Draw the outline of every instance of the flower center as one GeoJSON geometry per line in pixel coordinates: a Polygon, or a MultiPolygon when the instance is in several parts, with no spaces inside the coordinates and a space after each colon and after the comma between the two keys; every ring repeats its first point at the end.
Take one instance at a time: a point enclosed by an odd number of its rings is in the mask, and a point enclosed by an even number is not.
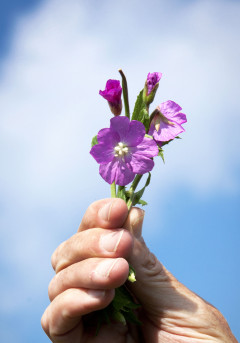
{"type": "Polygon", "coordinates": [[[121,142],[120,141],[116,147],[115,145],[114,152],[115,152],[114,156],[117,157],[121,157],[125,156],[128,152],[129,150],[127,146],[125,146],[127,145],[121,142]]]}
{"type": "Polygon", "coordinates": [[[174,126],[174,123],[170,121],[159,111],[154,117],[152,122],[154,125],[157,132],[158,132],[161,126],[162,121],[163,122],[168,125],[174,126]]]}

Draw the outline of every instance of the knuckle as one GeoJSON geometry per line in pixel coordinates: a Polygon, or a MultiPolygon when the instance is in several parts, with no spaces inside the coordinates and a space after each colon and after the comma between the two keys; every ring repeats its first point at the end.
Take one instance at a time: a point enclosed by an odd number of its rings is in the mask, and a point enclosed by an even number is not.
{"type": "Polygon", "coordinates": [[[49,331],[49,327],[47,317],[47,308],[46,310],[42,316],[41,321],[41,325],[45,333],[48,335],[49,331]]]}
{"type": "Polygon", "coordinates": [[[148,270],[149,275],[152,276],[158,275],[162,273],[162,267],[161,265],[154,254],[149,251],[148,250],[148,254],[146,260],[145,260],[143,265],[144,269],[148,270]]]}
{"type": "Polygon", "coordinates": [[[58,264],[59,260],[60,253],[62,249],[65,244],[65,242],[62,242],[57,248],[54,252],[51,257],[51,263],[54,270],[56,271],[57,269],[58,264]]]}
{"type": "Polygon", "coordinates": [[[48,295],[51,302],[59,293],[65,289],[67,284],[72,281],[71,280],[72,272],[67,269],[71,269],[72,268],[67,268],[55,275],[50,282],[48,288],[48,295]]]}
{"type": "Polygon", "coordinates": [[[148,277],[165,276],[166,278],[166,274],[162,265],[157,258],[146,246],[145,242],[140,243],[145,245],[145,255],[143,259],[142,260],[142,267],[145,271],[148,277]]]}
{"type": "Polygon", "coordinates": [[[55,277],[54,277],[50,282],[48,288],[48,296],[51,302],[53,298],[54,289],[53,285],[55,280],[54,281],[55,277]]]}
{"type": "Polygon", "coordinates": [[[57,273],[63,269],[68,265],[68,258],[66,253],[64,252],[68,250],[69,246],[71,246],[71,237],[70,239],[61,243],[55,251],[52,256],[51,259],[52,266],[56,273],[57,273]]]}
{"type": "Polygon", "coordinates": [[[56,266],[56,250],[55,250],[51,257],[51,263],[52,267],[54,270],[55,272],[56,266]]]}

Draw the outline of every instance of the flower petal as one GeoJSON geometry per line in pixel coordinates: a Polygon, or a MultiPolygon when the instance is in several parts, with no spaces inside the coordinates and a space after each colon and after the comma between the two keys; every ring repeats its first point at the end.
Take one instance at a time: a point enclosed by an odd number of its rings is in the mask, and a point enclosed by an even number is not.
{"type": "Polygon", "coordinates": [[[177,113],[174,117],[174,121],[179,124],[181,124],[179,125],[183,124],[187,122],[187,119],[186,114],[179,112],[181,113],[177,113]]]}
{"type": "MultiPolygon", "coordinates": [[[[130,152],[133,154],[140,154],[145,157],[151,158],[158,155],[158,147],[156,143],[153,139],[145,137],[144,137],[143,141],[136,147],[130,149],[130,152]]],[[[127,156],[126,156],[125,159],[129,157],[127,156]]]]}
{"type": "Polygon", "coordinates": [[[185,114],[183,113],[179,113],[182,109],[178,104],[173,101],[169,100],[159,105],[158,108],[163,115],[169,120],[172,121],[172,120],[180,125],[188,121],[185,114]]]}
{"type": "Polygon", "coordinates": [[[103,164],[104,164],[108,163],[112,161],[114,157],[114,150],[112,146],[107,146],[104,144],[95,144],[90,151],[90,153],[98,163],[103,164]]]}
{"type": "Polygon", "coordinates": [[[106,164],[101,164],[99,168],[99,172],[103,179],[110,184],[112,184],[115,179],[116,171],[118,164],[116,158],[110,162],[106,164]]]}
{"type": "Polygon", "coordinates": [[[150,94],[152,90],[155,86],[160,80],[162,76],[162,73],[158,72],[154,72],[152,73],[148,73],[147,77],[147,81],[148,95],[150,94]]]}
{"type": "Polygon", "coordinates": [[[106,84],[106,87],[105,87],[107,91],[111,90],[112,89],[118,90],[118,91],[122,89],[120,83],[120,81],[118,80],[109,79],[106,84]]]}
{"type": "Polygon", "coordinates": [[[158,142],[163,142],[171,140],[178,136],[180,133],[185,131],[182,126],[176,123],[177,122],[172,122],[172,124],[169,124],[162,120],[161,119],[159,131],[154,131],[153,135],[154,139],[158,142]]]}
{"type": "Polygon", "coordinates": [[[117,144],[120,140],[120,136],[113,130],[109,128],[104,128],[98,132],[97,139],[99,144],[105,144],[113,147],[117,145],[117,144]]]}
{"type": "Polygon", "coordinates": [[[116,80],[111,80],[111,79],[107,81],[106,86],[104,91],[99,90],[99,94],[105,98],[107,100],[115,104],[120,102],[121,98],[122,89],[120,83],[120,81],[116,80]]]}
{"type": "Polygon", "coordinates": [[[145,129],[144,125],[140,122],[135,120],[132,120],[129,125],[129,129],[127,133],[126,131],[124,143],[125,141],[129,147],[130,146],[134,147],[136,146],[142,142],[145,134],[145,129]]]}
{"type": "Polygon", "coordinates": [[[169,100],[162,103],[158,106],[158,108],[163,115],[170,119],[172,119],[175,115],[177,113],[181,111],[182,109],[178,104],[173,101],[169,100]]]}
{"type": "Polygon", "coordinates": [[[132,167],[134,173],[141,174],[151,171],[154,165],[154,161],[152,159],[137,153],[136,153],[132,155],[132,158],[130,163],[132,167]]]}
{"type": "Polygon", "coordinates": [[[123,142],[124,142],[126,134],[129,130],[130,120],[125,116],[117,116],[119,117],[115,117],[110,120],[110,127],[113,131],[117,132],[120,137],[120,141],[123,142]]]}
{"type": "Polygon", "coordinates": [[[119,159],[119,164],[117,169],[116,170],[115,181],[117,185],[124,186],[128,184],[132,181],[134,180],[135,174],[132,169],[130,164],[126,163],[121,159],[119,159]]]}
{"type": "Polygon", "coordinates": [[[115,181],[117,185],[124,186],[128,184],[134,179],[135,173],[131,170],[131,166],[126,164],[122,159],[119,159],[115,158],[111,163],[105,164],[100,165],[99,172],[103,179],[110,184],[112,184],[114,180],[115,181]]]}

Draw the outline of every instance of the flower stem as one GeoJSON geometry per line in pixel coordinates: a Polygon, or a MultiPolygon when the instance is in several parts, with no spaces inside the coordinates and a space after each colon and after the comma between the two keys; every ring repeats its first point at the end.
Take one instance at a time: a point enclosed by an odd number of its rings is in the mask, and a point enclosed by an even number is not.
{"type": "Polygon", "coordinates": [[[111,185],[111,198],[116,198],[117,197],[116,194],[116,187],[115,180],[111,185]]]}
{"type": "Polygon", "coordinates": [[[122,70],[120,68],[119,71],[120,75],[121,73],[122,81],[123,96],[124,102],[125,112],[125,116],[127,116],[130,120],[130,113],[128,97],[128,92],[127,81],[125,76],[122,70]]]}
{"type": "Polygon", "coordinates": [[[129,190],[130,196],[130,197],[127,203],[128,210],[130,211],[130,209],[131,209],[134,198],[134,192],[140,181],[142,177],[142,175],[138,174],[137,174],[129,190]]]}

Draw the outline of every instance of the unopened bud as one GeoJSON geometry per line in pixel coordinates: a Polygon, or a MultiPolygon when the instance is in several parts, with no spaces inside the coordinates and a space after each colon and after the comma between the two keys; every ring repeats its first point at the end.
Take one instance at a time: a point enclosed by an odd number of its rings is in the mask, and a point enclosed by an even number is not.
{"type": "Polygon", "coordinates": [[[111,80],[111,79],[107,81],[106,86],[104,91],[101,91],[100,89],[99,94],[104,97],[103,98],[107,100],[110,108],[111,112],[116,116],[120,115],[122,110],[122,99],[121,101],[122,88],[120,84],[120,81],[116,80],[111,80]]]}
{"type": "Polygon", "coordinates": [[[153,73],[148,73],[146,82],[145,83],[143,94],[143,100],[145,104],[149,106],[153,101],[159,85],[159,82],[162,76],[162,73],[155,72],[153,73]]]}
{"type": "Polygon", "coordinates": [[[109,107],[111,111],[114,115],[115,116],[119,116],[121,114],[122,108],[122,102],[121,98],[119,103],[116,103],[115,101],[115,103],[108,101],[109,107]]]}

